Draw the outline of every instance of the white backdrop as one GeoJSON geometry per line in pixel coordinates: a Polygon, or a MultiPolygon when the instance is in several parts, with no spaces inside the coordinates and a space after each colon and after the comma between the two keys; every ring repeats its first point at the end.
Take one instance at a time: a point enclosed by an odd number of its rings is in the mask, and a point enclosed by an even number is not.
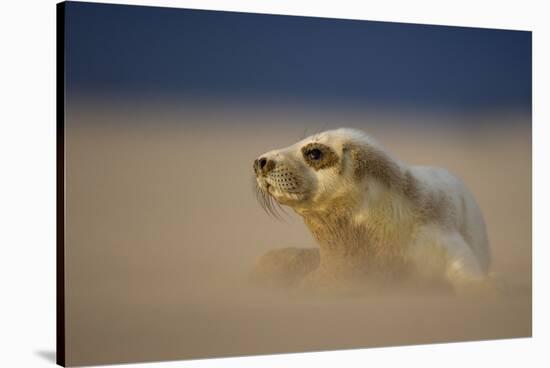
{"type": "MultiPolygon", "coordinates": [[[[0,114],[0,270],[0,365],[4,367],[31,367],[52,366],[55,354],[55,0],[2,1],[0,16],[0,89],[1,93],[0,114]]],[[[534,141],[534,238],[534,338],[482,342],[427,345],[421,346],[313,353],[147,364],[139,367],[301,367],[313,365],[320,367],[408,366],[435,367],[493,366],[502,367],[544,367],[550,362],[545,350],[550,344],[548,287],[543,281],[549,279],[548,262],[550,236],[543,230],[548,221],[543,209],[550,204],[548,192],[543,191],[550,186],[548,170],[550,118],[549,107],[550,29],[543,1],[426,1],[332,1],[324,3],[293,0],[230,0],[150,1],[102,1],[120,3],[300,15],[516,29],[533,31],[534,141]]]]}

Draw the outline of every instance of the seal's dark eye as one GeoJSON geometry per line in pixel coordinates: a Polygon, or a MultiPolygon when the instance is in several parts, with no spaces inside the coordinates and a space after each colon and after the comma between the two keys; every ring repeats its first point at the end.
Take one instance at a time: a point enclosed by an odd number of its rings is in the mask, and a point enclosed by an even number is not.
{"type": "Polygon", "coordinates": [[[307,152],[307,154],[308,158],[312,160],[318,160],[322,157],[322,153],[321,150],[317,149],[313,149],[307,152]]]}

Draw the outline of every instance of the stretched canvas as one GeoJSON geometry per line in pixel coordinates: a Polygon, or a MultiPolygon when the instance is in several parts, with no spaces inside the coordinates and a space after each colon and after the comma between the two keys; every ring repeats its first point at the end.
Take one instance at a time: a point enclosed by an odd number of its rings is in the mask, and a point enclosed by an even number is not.
{"type": "Polygon", "coordinates": [[[285,353],[525,337],[531,337],[531,160],[531,32],[475,28],[76,2],[57,4],[58,151],[57,346],[58,364],[72,366],[285,353]]]}

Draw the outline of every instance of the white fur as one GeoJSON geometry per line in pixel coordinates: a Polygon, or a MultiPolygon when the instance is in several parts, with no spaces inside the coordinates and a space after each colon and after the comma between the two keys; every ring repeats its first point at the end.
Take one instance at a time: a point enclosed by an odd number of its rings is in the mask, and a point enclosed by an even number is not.
{"type": "MultiPolygon", "coordinates": [[[[441,274],[457,288],[466,283],[487,278],[490,260],[490,253],[484,220],[481,211],[472,194],[460,180],[444,169],[424,166],[409,166],[393,157],[370,137],[360,131],[349,129],[339,129],[322,133],[305,139],[284,149],[274,150],[262,155],[283,163],[297,172],[304,183],[304,192],[314,183],[316,189],[306,200],[297,193],[290,194],[273,189],[269,193],[281,203],[291,206],[298,214],[305,216],[312,212],[328,211],[333,200],[346,196],[354,198],[358,205],[354,208],[353,219],[357,224],[367,224],[375,218],[379,221],[383,219],[381,226],[387,226],[389,236],[404,240],[407,244],[400,244],[404,250],[405,256],[420,272],[441,274]],[[424,196],[435,194],[444,195],[450,205],[445,207],[440,219],[434,219],[426,223],[417,223],[413,216],[414,204],[401,193],[393,191],[382,183],[368,177],[358,184],[353,178],[352,168],[348,165],[342,168],[338,167],[315,171],[303,163],[301,148],[311,142],[322,143],[332,148],[343,162],[344,145],[351,143],[364,147],[374,147],[382,152],[397,165],[401,173],[409,172],[416,181],[418,191],[424,196]]],[[[257,178],[259,185],[265,185],[261,178],[257,178]]]]}

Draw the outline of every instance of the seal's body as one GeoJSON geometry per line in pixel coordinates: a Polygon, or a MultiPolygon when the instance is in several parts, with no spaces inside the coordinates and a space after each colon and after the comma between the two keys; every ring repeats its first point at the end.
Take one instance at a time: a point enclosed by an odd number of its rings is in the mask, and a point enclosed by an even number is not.
{"type": "Polygon", "coordinates": [[[274,150],[261,155],[254,163],[257,185],[264,206],[271,209],[270,202],[272,198],[279,204],[288,206],[300,215],[319,244],[319,251],[288,248],[270,252],[260,259],[258,268],[285,280],[289,285],[297,281],[307,284],[322,281],[361,280],[365,277],[398,280],[415,276],[447,280],[456,288],[475,280],[483,280],[487,276],[490,260],[490,253],[483,216],[473,196],[463,183],[444,169],[419,166],[409,166],[394,158],[371,138],[360,131],[349,129],[337,129],[312,136],[284,149],[274,150]]]}

